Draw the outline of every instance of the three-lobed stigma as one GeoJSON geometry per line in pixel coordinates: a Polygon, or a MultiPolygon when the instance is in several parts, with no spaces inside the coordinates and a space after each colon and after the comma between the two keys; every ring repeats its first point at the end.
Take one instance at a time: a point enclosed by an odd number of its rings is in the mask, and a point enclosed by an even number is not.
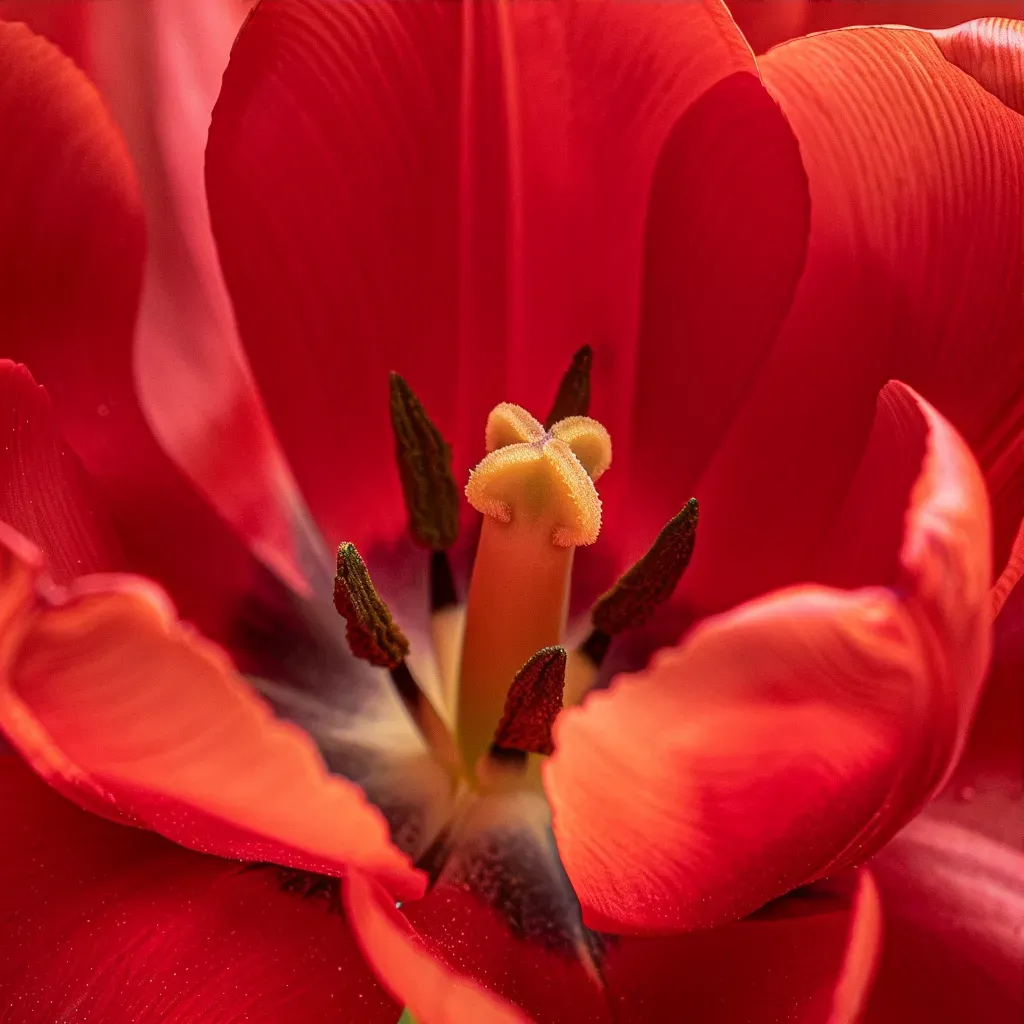
{"type": "Polygon", "coordinates": [[[481,513],[502,523],[539,524],[556,547],[586,546],[595,542],[601,527],[601,502],[593,483],[609,468],[612,455],[610,435],[598,421],[581,415],[558,421],[547,431],[529,412],[509,402],[497,405],[488,418],[485,437],[488,454],[471,473],[465,492],[470,504],[481,513]]]}

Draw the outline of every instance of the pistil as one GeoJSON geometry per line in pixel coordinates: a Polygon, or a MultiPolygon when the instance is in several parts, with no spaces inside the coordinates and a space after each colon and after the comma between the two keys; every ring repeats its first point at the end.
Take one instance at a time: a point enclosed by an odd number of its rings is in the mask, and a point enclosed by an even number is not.
{"type": "Polygon", "coordinates": [[[506,696],[518,672],[538,650],[560,644],[566,620],[571,568],[576,546],[595,542],[600,529],[601,505],[593,483],[611,463],[611,444],[606,430],[596,421],[578,415],[556,422],[548,432],[523,408],[505,403],[492,410],[486,429],[487,456],[472,473],[465,492],[469,502],[485,516],[472,574],[460,674],[457,726],[458,742],[467,765],[473,765],[488,750],[504,708],[506,696]]]}

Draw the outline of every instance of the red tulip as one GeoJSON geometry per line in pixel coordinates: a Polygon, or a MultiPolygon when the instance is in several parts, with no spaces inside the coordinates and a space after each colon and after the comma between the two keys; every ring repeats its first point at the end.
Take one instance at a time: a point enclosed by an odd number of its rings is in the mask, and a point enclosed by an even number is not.
{"type": "MultiPolygon", "coordinates": [[[[210,129],[205,175],[213,236],[258,399],[234,343],[184,168],[167,186],[188,215],[165,206],[141,127],[133,142],[144,193],[120,135],[85,76],[27,30],[0,24],[0,184],[3,337],[14,363],[0,363],[3,554],[0,563],[0,725],[23,759],[76,810],[9,757],[0,762],[12,846],[0,882],[13,938],[0,991],[30,1019],[322,1019],[395,1020],[401,1003],[425,1021],[670,1019],[905,1020],[917,1013],[901,983],[940,963],[928,1011],[1008,1020],[1020,1007],[1012,960],[1021,914],[1020,866],[1003,848],[951,823],[942,803],[907,827],[955,770],[990,662],[993,620],[1021,573],[1024,101],[1019,22],[979,22],[943,33],[867,28],[796,40],[756,61],[719,4],[359,4],[300,1],[260,4],[236,41],[210,129]],[[470,595],[461,698],[445,702],[429,647],[428,554],[410,545],[383,381],[400,369],[454,449],[456,479],[490,450],[467,493],[486,516],[470,595]],[[602,691],[558,716],[549,758],[551,661],[520,677],[487,753],[505,693],[487,685],[540,646],[558,643],[563,555],[523,522],[554,515],[556,546],[599,542],[576,554],[578,611],[639,555],[692,493],[701,501],[700,537],[683,580],[648,623],[612,644],[602,691]],[[615,462],[593,489],[611,450],[593,421],[562,421],[549,434],[504,399],[543,415],[562,367],[583,342],[593,346],[593,413],[611,434],[615,462]],[[329,594],[327,542],[355,541],[413,648],[409,663],[436,710],[410,689],[400,641],[346,547],[339,587],[354,649],[392,667],[391,677],[350,657],[329,594]],[[139,332],[134,332],[143,280],[143,194],[153,247],[139,332]],[[894,939],[878,960],[881,912],[894,939]],[[458,706],[458,751],[444,725],[458,706]]],[[[997,679],[1021,647],[999,619],[997,679]]]]}

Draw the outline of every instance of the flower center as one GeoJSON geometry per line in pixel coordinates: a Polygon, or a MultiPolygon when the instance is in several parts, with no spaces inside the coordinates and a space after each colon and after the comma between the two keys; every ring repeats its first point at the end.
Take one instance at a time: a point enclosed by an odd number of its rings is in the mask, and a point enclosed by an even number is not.
{"type": "Polygon", "coordinates": [[[537,651],[561,644],[565,628],[573,554],[577,545],[594,543],[600,530],[601,504],[593,482],[611,463],[611,443],[606,430],[597,422],[581,415],[557,421],[548,432],[530,414],[516,405],[501,404],[492,411],[485,430],[488,455],[471,474],[465,493],[469,501],[484,517],[470,585],[459,681],[457,727],[458,745],[471,766],[488,749],[500,720],[510,687],[517,673],[537,651]]]}
{"type": "Polygon", "coordinates": [[[544,425],[522,407],[504,402],[493,409],[485,426],[486,456],[471,473],[464,492],[469,502],[483,516],[466,605],[462,609],[447,553],[458,535],[458,491],[451,470],[451,450],[406,382],[395,373],[391,378],[391,415],[400,477],[413,540],[430,551],[431,631],[444,694],[432,704],[405,663],[410,644],[375,590],[366,567],[351,543],[339,547],[334,605],[346,620],[350,647],[357,656],[389,670],[397,692],[439,760],[455,774],[484,789],[537,784],[537,773],[529,770],[531,756],[551,753],[551,727],[564,702],[577,703],[594,684],[614,635],[644,623],[671,594],[692,552],[697,520],[697,504],[693,498],[665,528],[650,549],[592,609],[592,631],[582,645],[568,654],[563,647],[575,547],[595,543],[601,528],[601,502],[593,483],[611,466],[611,440],[603,425],[588,417],[591,353],[587,346],[575,354],[544,425]]]}

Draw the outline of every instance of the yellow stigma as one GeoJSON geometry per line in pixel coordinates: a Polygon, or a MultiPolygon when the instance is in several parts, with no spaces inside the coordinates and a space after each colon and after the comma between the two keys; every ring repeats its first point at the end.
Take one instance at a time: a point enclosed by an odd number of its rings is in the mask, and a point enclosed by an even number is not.
{"type": "Polygon", "coordinates": [[[585,416],[572,416],[555,423],[549,431],[521,407],[507,403],[497,406],[489,416],[486,431],[487,455],[471,474],[465,491],[469,501],[484,517],[470,587],[460,677],[458,708],[458,738],[467,764],[472,766],[489,747],[504,707],[506,695],[516,674],[538,650],[560,644],[565,624],[574,547],[594,543],[601,528],[601,503],[593,483],[611,464],[611,441],[603,425],[585,416]]]}
{"type": "Polygon", "coordinates": [[[564,548],[592,544],[600,533],[601,503],[593,483],[611,464],[611,440],[603,425],[588,417],[578,416],[560,420],[547,432],[536,419],[519,406],[504,402],[490,413],[486,430],[487,455],[471,474],[465,491],[470,504],[483,514],[504,524],[516,523],[536,529],[550,528],[549,538],[554,545],[564,548]]]}

